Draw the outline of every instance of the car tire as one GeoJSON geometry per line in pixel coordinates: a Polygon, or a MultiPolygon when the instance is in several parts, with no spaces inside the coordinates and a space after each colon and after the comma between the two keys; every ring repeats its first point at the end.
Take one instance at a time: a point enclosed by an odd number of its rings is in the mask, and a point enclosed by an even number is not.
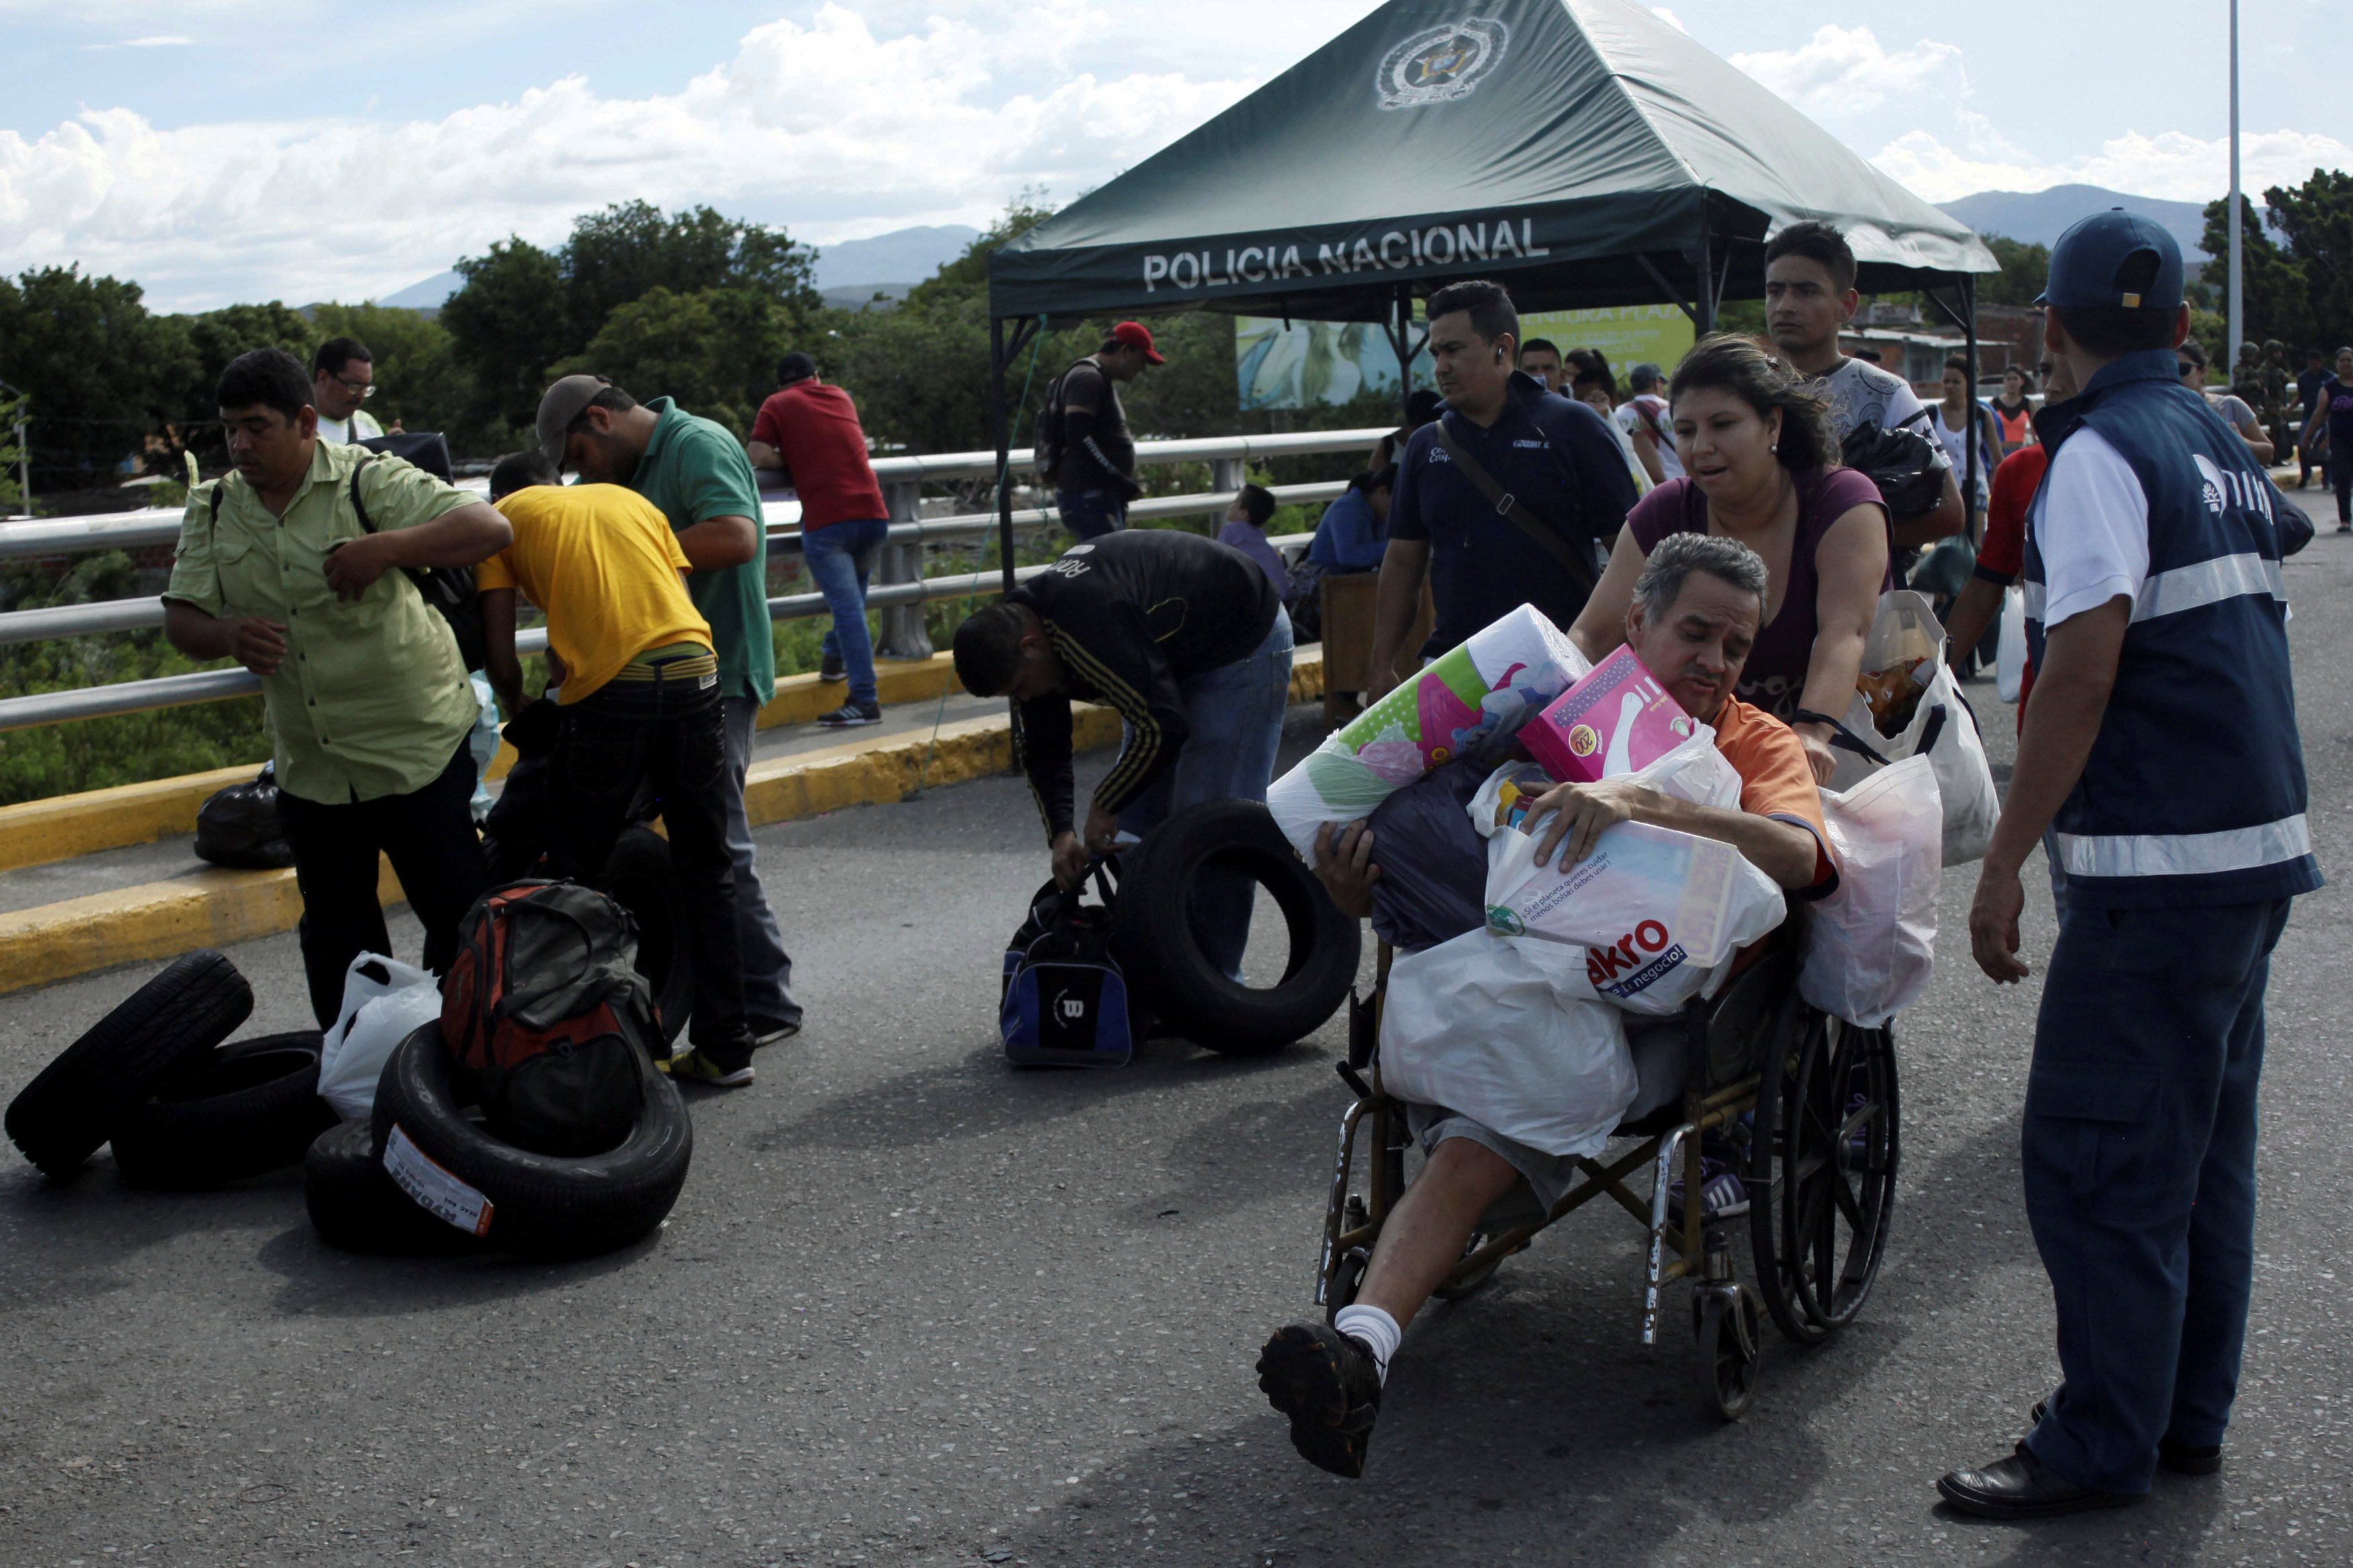
{"type": "Polygon", "coordinates": [[[691,1153],[691,1123],[676,1087],[640,1051],[628,1053],[641,1075],[644,1094],[636,1121],[616,1148],[577,1159],[542,1154],[503,1143],[460,1114],[451,1082],[453,1063],[435,1021],[427,1023],[396,1047],[379,1084],[373,1121],[376,1155],[414,1196],[423,1188],[437,1193],[480,1224],[479,1235],[496,1248],[548,1257],[586,1257],[617,1249],[650,1233],[670,1212],[685,1181],[691,1153]]]}
{"type": "Polygon", "coordinates": [[[319,1134],[335,1124],[336,1116],[318,1093],[322,1040],[320,1030],[307,1030],[271,1035],[222,1046],[177,1072],[125,1119],[111,1139],[116,1163],[126,1183],[153,1190],[196,1190],[216,1186],[297,1163],[319,1134]]]}
{"type": "Polygon", "coordinates": [[[1268,1053],[1311,1034],[1338,1010],[1357,973],[1361,940],[1357,922],[1342,913],[1283,837],[1262,803],[1241,800],[1204,802],[1178,812],[1147,834],[1139,848],[1124,858],[1113,920],[1113,951],[1133,993],[1167,1028],[1213,1051],[1241,1055],[1268,1053]],[[1214,859],[1236,864],[1271,894],[1282,912],[1292,949],[1286,973],[1274,986],[1258,989],[1228,978],[1204,953],[1191,926],[1187,893],[1200,869],[1214,859]]]}
{"type": "Polygon", "coordinates": [[[221,1042],[250,1016],[254,1001],[248,983],[223,954],[202,949],[174,960],[59,1055],[17,1095],[5,1114],[5,1131],[26,1157],[55,1180],[71,1175],[174,1072],[221,1042]]]}
{"type": "Polygon", "coordinates": [[[416,1204],[385,1170],[375,1155],[373,1127],[367,1119],[342,1122],[317,1136],[303,1158],[305,1200],[310,1217],[322,1239],[338,1249],[373,1256],[407,1257],[467,1255],[488,1250],[482,1240],[454,1227],[416,1204]]]}
{"type": "Polygon", "coordinates": [[[673,875],[669,841],[640,823],[622,829],[607,864],[603,890],[630,913],[638,927],[638,972],[646,978],[665,1042],[674,1044],[683,1031],[692,1004],[694,986],[692,959],[684,931],[682,904],[673,875]]]}

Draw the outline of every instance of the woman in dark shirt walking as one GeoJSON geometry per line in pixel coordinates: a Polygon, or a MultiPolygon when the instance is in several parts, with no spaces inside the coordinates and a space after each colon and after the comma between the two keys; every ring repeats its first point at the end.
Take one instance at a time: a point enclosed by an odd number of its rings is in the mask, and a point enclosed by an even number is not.
{"type": "MultiPolygon", "coordinates": [[[[1838,466],[1839,448],[1824,400],[1746,337],[1718,333],[1703,340],[1679,365],[1672,379],[1672,429],[1687,474],[1657,487],[1629,513],[1608,567],[1571,634],[1582,652],[1597,661],[1617,647],[1632,587],[1656,542],[1671,532],[1707,532],[1740,539],[1767,561],[1770,590],[1766,619],[1742,673],[1736,695],[1788,723],[1799,710],[1843,715],[1856,689],[1863,648],[1881,594],[1892,586],[1888,511],[1867,476],[1838,466]]],[[[1819,781],[1828,780],[1835,765],[1828,724],[1793,722],[1819,781]]]]}
{"type": "Polygon", "coordinates": [[[2353,346],[2339,348],[2335,358],[2335,374],[2321,384],[2314,409],[2303,437],[2308,451],[2325,431],[2327,437],[2327,473],[2337,498],[2339,533],[2353,532],[2353,346]]]}

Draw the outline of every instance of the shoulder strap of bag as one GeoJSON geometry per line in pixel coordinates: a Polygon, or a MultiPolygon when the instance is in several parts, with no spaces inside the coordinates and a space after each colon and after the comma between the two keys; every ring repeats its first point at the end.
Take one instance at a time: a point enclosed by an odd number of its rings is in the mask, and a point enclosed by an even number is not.
{"type": "Polygon", "coordinates": [[[1596,573],[1589,559],[1580,559],[1579,553],[1556,531],[1546,524],[1525,502],[1503,489],[1499,482],[1460,445],[1448,427],[1446,415],[1434,422],[1438,443],[1494,510],[1540,545],[1567,573],[1582,592],[1589,595],[1596,584],[1596,573]]]}
{"type": "MultiPolygon", "coordinates": [[[[1790,722],[1795,723],[1822,723],[1831,726],[1833,732],[1830,740],[1831,746],[1851,752],[1882,767],[1890,765],[1890,759],[1860,739],[1841,721],[1830,715],[1799,708],[1792,713],[1790,722]]],[[[1925,742],[1919,749],[1926,752],[1925,742]]]]}
{"type": "Polygon", "coordinates": [[[354,467],[351,477],[349,489],[351,502],[364,532],[372,534],[375,531],[361,495],[361,475],[378,455],[372,453],[354,467]]]}

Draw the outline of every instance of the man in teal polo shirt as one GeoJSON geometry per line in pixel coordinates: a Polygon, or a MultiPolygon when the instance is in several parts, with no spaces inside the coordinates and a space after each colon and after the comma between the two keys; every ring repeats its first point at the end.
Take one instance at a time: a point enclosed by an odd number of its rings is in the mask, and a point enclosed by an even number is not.
{"type": "Polygon", "coordinates": [[[692,568],[688,583],[690,596],[711,627],[720,665],[728,765],[733,782],[727,801],[727,829],[744,964],[745,1005],[757,1045],[771,1045],[798,1032],[803,1012],[789,992],[791,963],[755,868],[754,848],[742,796],[758,711],[775,694],[774,641],[765,593],[765,539],[755,479],[744,449],[722,426],[681,410],[667,396],[642,405],[601,376],[574,375],[560,379],[544,394],[535,423],[542,451],[560,468],[575,468],[586,482],[625,484],[663,511],[692,568]]]}

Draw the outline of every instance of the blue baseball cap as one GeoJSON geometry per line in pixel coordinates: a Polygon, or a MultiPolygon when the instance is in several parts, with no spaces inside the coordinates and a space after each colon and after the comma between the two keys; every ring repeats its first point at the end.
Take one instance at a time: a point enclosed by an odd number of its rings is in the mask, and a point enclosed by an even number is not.
{"type": "Polygon", "coordinates": [[[2145,216],[2113,208],[2079,220],[2063,233],[2052,248],[2046,288],[2034,303],[2063,309],[2126,309],[2178,310],[2184,300],[2184,262],[2178,244],[2166,229],[2145,216]],[[2118,274],[2132,257],[2142,250],[2154,252],[2158,262],[2154,278],[2139,291],[2127,291],[2118,283],[2118,274]]]}

